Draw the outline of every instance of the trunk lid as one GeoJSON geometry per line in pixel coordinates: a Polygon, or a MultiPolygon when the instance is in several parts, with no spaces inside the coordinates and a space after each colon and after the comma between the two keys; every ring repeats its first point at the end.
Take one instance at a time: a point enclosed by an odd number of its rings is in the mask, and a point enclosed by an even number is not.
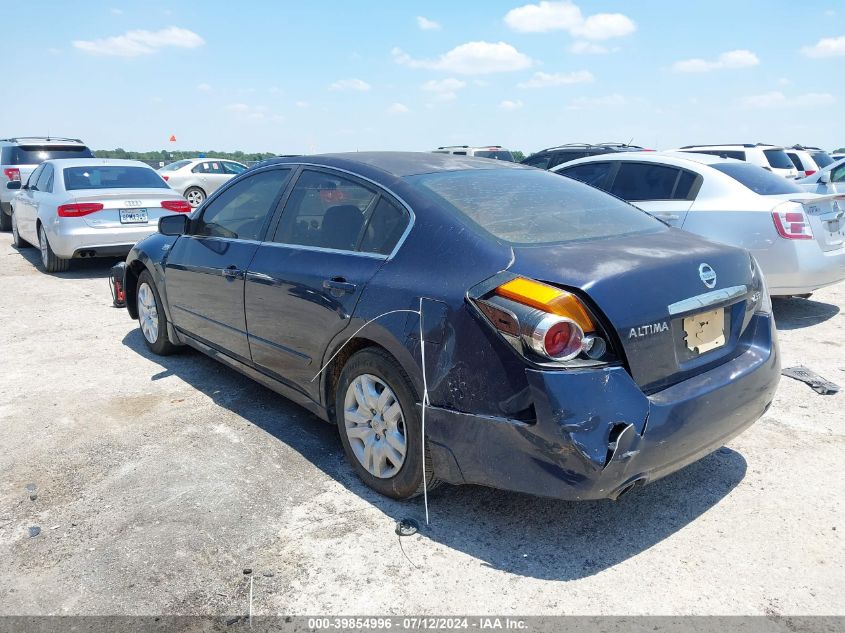
{"type": "Polygon", "coordinates": [[[823,251],[833,251],[845,247],[845,194],[833,194],[827,195],[793,193],[768,196],[779,201],[774,210],[781,212],[791,207],[804,212],[808,219],[815,240],[823,251]]]}
{"type": "Polygon", "coordinates": [[[104,204],[104,209],[82,217],[86,224],[92,228],[105,229],[140,227],[152,225],[157,226],[159,217],[175,213],[160,206],[163,200],[183,200],[179,194],[168,188],[158,188],[154,189],[113,189],[79,190],[73,192],[73,203],[90,202],[104,204]],[[139,217],[145,215],[141,212],[146,212],[147,221],[138,221],[139,217]]]}
{"type": "Polygon", "coordinates": [[[753,281],[749,254],[744,250],[711,242],[679,230],[672,229],[656,233],[572,244],[514,248],[514,263],[508,270],[517,274],[578,291],[606,318],[607,335],[616,338],[625,354],[632,377],[643,390],[650,393],[729,360],[740,353],[739,340],[753,312],[751,298],[753,281]],[[711,325],[704,326],[707,341],[698,352],[691,348],[703,332],[695,329],[702,320],[689,318],[703,315],[714,323],[722,317],[723,342],[712,348],[711,325]]]}

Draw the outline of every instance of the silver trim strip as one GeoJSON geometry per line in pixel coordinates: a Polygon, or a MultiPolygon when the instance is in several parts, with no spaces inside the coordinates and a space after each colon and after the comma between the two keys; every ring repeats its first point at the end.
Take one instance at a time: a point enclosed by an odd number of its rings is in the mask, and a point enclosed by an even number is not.
{"type": "Polygon", "coordinates": [[[718,303],[728,301],[746,295],[748,291],[747,286],[742,285],[716,290],[682,300],[669,305],[668,309],[671,316],[702,309],[718,303]]]}
{"type": "Polygon", "coordinates": [[[389,258],[387,255],[357,251],[353,251],[305,245],[266,241],[261,246],[283,248],[330,253],[349,255],[385,260],[389,258]]]}

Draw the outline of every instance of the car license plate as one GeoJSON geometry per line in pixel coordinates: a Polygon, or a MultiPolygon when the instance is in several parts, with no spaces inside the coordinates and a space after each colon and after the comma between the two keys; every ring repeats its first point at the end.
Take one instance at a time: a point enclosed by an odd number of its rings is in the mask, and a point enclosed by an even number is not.
{"type": "Polygon", "coordinates": [[[683,319],[683,324],[687,348],[695,353],[702,354],[725,345],[724,320],[724,308],[719,308],[714,310],[697,314],[683,319]]]}
{"type": "Polygon", "coordinates": [[[128,224],[131,223],[148,223],[148,215],[146,209],[120,209],[119,212],[120,222],[128,224]]]}

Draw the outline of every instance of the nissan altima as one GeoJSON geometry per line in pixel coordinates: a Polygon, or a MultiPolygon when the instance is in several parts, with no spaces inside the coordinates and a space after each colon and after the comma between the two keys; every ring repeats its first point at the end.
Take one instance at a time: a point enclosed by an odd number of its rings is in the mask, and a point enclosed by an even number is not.
{"type": "Polygon", "coordinates": [[[616,498],[634,487],[671,473],[718,448],[762,416],[771,403],[779,378],[779,358],[771,306],[760,270],[748,252],[674,229],[620,200],[581,183],[514,163],[435,154],[373,152],[274,159],[230,181],[191,214],[161,218],[158,233],[137,244],[127,257],[126,304],[150,350],[163,355],[189,345],[238,370],[336,424],[349,462],[365,483],[387,496],[406,499],[439,482],[471,483],[565,499],[616,498]]]}

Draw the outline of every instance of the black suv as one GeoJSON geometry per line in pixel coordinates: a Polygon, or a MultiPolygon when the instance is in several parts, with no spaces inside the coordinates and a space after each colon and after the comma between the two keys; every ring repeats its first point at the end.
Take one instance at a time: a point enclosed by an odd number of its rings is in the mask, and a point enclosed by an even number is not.
{"type": "Polygon", "coordinates": [[[649,151],[642,147],[620,143],[601,143],[597,144],[571,143],[541,150],[523,159],[520,163],[543,169],[549,169],[566,162],[590,156],[610,153],[632,151],[649,151]]]}

